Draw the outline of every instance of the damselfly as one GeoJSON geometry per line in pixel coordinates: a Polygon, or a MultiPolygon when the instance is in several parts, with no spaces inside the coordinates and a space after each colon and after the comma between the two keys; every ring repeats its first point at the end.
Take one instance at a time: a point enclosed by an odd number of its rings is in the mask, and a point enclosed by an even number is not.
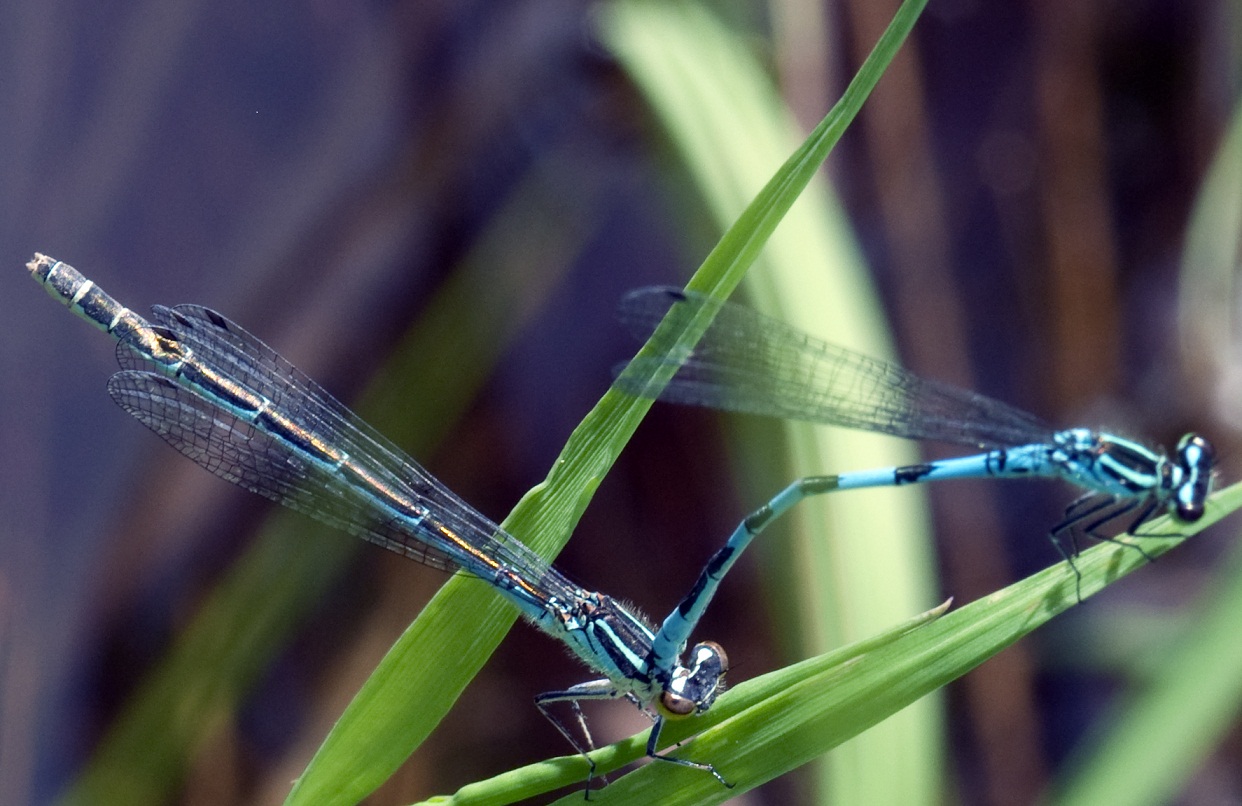
{"type": "Polygon", "coordinates": [[[26,266],[51,295],[117,340],[117,358],[123,370],[110,377],[107,388],[113,400],[172,446],[219,477],[383,547],[439,569],[461,568],[490,584],[539,629],[560,640],[603,678],[537,696],[536,705],[583,756],[592,745],[578,701],[628,698],[655,721],[646,748],[649,757],[709,772],[721,783],[731,787],[713,765],[656,753],[664,720],[708,711],[721,689],[728,662],[720,645],[699,642],[681,662],[689,633],[736,554],[728,545],[713,557],[695,587],[658,630],[612,597],[576,586],[526,546],[462,501],[399,449],[256,337],[212,310],[194,305],[154,306],[150,321],[127,309],[69,265],[39,254],[26,266]],[[570,703],[586,741],[586,747],[549,710],[555,703],[570,703]]]}
{"type": "Polygon", "coordinates": [[[986,477],[1058,477],[1088,491],[1072,503],[1050,533],[1054,544],[1072,569],[1080,535],[1112,540],[1100,530],[1113,521],[1125,524],[1123,533],[1133,535],[1156,514],[1167,512],[1186,524],[1200,519],[1212,484],[1214,453],[1209,441],[1194,433],[1183,435],[1173,458],[1116,434],[1084,428],[1054,430],[1030,414],[975,393],[918,377],[899,366],[832,345],[744,307],[671,287],[651,287],[631,292],[621,301],[620,316],[640,338],[647,338],[663,320],[678,329],[710,312],[712,324],[688,357],[640,357],[619,373],[617,384],[632,394],[685,404],[843,426],[914,439],[947,442],[989,449],[982,454],[912,465],[805,478],[794,482],[738,529],[729,544],[744,547],[756,518],[777,516],[807,496],[837,490],[909,484],[942,479],[986,477]],[[648,383],[649,376],[676,363],[677,373],[665,387],[648,383]]]}

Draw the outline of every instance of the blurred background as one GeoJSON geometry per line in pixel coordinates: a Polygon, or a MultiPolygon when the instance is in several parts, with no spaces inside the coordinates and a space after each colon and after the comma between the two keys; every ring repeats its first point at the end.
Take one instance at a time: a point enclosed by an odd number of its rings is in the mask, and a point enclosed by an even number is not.
{"type": "MultiPolygon", "coordinates": [[[[633,286],[684,282],[718,237],[702,176],[650,96],[650,70],[605,25],[607,5],[541,0],[507,3],[11,3],[5,8],[0,89],[0,294],[10,321],[0,357],[0,803],[52,803],[90,768],[139,769],[143,760],[101,754],[107,735],[150,694],[153,676],[188,628],[216,617],[252,652],[214,677],[213,657],[197,658],[193,714],[150,742],[162,760],[131,803],[277,803],[371,669],[445,577],[290,516],[186,463],[110,403],[105,388],[113,345],[50,303],[20,268],[36,249],[69,262],[138,312],[155,303],[201,302],[240,322],[365,416],[476,508],[498,521],[539,480],[634,346],[611,317],[616,300],[633,286]],[[269,601],[240,615],[214,603],[247,576],[271,581],[269,601]]],[[[1242,147],[1232,129],[1241,60],[1238,9],[1229,3],[934,1],[825,170],[876,296],[837,304],[881,307],[901,361],[922,374],[968,386],[1062,424],[1109,425],[1168,446],[1192,428],[1215,440],[1225,480],[1237,477],[1238,339],[1234,282],[1242,147]]],[[[1218,529],[1118,584],[951,686],[942,702],[945,732],[927,753],[944,768],[935,799],[958,803],[1033,803],[1080,767],[1110,716],[1238,571],[1227,532],[1218,529]]],[[[600,488],[559,565],[578,580],[662,615],[744,514],[789,480],[779,471],[759,479],[732,435],[739,419],[658,405],[600,488]]],[[[409,803],[569,749],[530,703],[535,693],[581,681],[582,670],[548,639],[518,627],[425,745],[367,803],[409,803]]],[[[892,3],[706,3],[707,13],[758,66],[804,133],[828,111],[894,12],[892,3]]],[[[1041,534],[1075,493],[1062,485],[957,483],[930,492],[937,578],[917,599],[971,601],[1058,559],[1041,534]]],[[[770,595],[784,573],[759,551],[731,576],[699,633],[722,642],[745,678],[803,657],[770,595]]],[[[1242,744],[1231,691],[1171,795],[1178,803],[1242,803],[1242,744]]],[[[796,773],[745,795],[745,803],[831,802],[815,775],[796,773]]],[[[645,726],[632,708],[592,711],[597,738],[615,740],[645,726]]],[[[860,454],[822,472],[884,464],[860,454]]]]}

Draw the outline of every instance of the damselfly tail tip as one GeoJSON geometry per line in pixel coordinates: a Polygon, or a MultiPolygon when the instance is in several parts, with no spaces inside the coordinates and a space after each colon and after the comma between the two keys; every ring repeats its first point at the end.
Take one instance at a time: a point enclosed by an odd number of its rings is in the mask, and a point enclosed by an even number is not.
{"type": "Polygon", "coordinates": [[[36,252],[31,260],[26,263],[26,267],[32,274],[39,270],[41,266],[49,266],[55,263],[55,260],[41,253],[36,252]]]}

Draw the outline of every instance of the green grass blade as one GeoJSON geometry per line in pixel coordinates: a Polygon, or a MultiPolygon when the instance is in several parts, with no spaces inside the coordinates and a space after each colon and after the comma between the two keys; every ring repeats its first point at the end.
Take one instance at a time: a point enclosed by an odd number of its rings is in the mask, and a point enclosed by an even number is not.
{"type": "MultiPolygon", "coordinates": [[[[457,578],[447,584],[401,638],[354,699],[295,786],[286,804],[355,803],[383,782],[424,737],[408,730],[412,720],[439,721],[515,620],[515,611],[481,586],[457,578]],[[439,659],[438,667],[412,681],[411,664],[430,655],[439,659]]],[[[917,18],[926,0],[908,0],[835,108],[778,171],[712,251],[689,285],[721,296],[732,290],[852,119],[917,18]]],[[[610,391],[577,427],[545,481],[525,496],[502,526],[544,556],[552,556],[564,544],[599,482],[631,435],[651,403],[610,391]]],[[[610,24],[617,24],[635,3],[607,7],[610,24]]],[[[698,334],[685,333],[682,343],[690,344],[698,334]]]]}
{"type": "MultiPolygon", "coordinates": [[[[834,107],[758,193],[717,244],[686,287],[721,297],[732,291],[763,248],[773,232],[854,118],[920,15],[927,0],[906,0],[834,107]]],[[[604,30],[611,47],[639,70],[654,62],[633,50],[640,49],[668,50],[677,47],[677,40],[665,41],[659,38],[660,31],[677,30],[701,21],[702,10],[693,2],[665,3],[634,0],[606,5],[603,16],[604,30]]],[[[640,77],[644,84],[652,83],[640,77]]]]}
{"type": "MultiPolygon", "coordinates": [[[[752,51],[751,41],[693,3],[657,6],[636,3],[617,7],[621,22],[608,38],[661,123],[717,225],[722,229],[737,217],[797,139],[797,126],[752,51]]],[[[762,544],[766,570],[780,581],[770,585],[770,609],[786,614],[772,625],[785,645],[798,647],[797,658],[870,635],[932,601],[936,584],[924,490],[917,487],[826,497],[801,504],[788,519],[796,525],[796,540],[762,544]]],[[[881,307],[844,214],[821,175],[786,214],[745,285],[754,307],[835,343],[849,344],[870,355],[890,355],[892,350],[881,307]]],[[[938,803],[942,793],[943,727],[939,701],[928,698],[829,757],[822,788],[834,802],[938,803]]],[[[748,485],[760,500],[789,479],[852,465],[853,457],[866,456],[870,465],[904,465],[918,460],[912,443],[860,432],[789,423],[785,427],[787,451],[778,479],[748,485]]],[[[768,433],[749,441],[738,464],[745,469],[770,463],[774,442],[768,433]]]]}
{"type": "MultiPolygon", "coordinates": [[[[668,764],[647,764],[592,795],[593,803],[680,805],[720,803],[782,774],[860,734],[968,671],[1076,604],[1076,578],[1066,563],[1059,563],[996,593],[942,616],[935,610],[874,638],[738,685],[721,697],[711,712],[695,719],[669,724],[667,741],[682,743],[671,752],[689,759],[710,759],[736,787],[727,790],[705,773],[668,764]]],[[[580,760],[568,756],[528,767],[462,789],[451,797],[433,801],[458,806],[508,803],[571,784],[584,768],[580,760]]],[[[1096,545],[1076,559],[1084,599],[1149,562],[1132,547],[1119,542],[1096,545]]],[[[1150,557],[1160,556],[1242,506],[1242,485],[1235,485],[1212,497],[1206,518],[1175,538],[1136,538],[1150,557]]],[[[644,734],[593,753],[602,773],[643,755],[644,734]]],[[[1152,533],[1172,527],[1167,517],[1151,522],[1152,533]]],[[[557,803],[579,803],[582,794],[575,792],[557,803]]]]}

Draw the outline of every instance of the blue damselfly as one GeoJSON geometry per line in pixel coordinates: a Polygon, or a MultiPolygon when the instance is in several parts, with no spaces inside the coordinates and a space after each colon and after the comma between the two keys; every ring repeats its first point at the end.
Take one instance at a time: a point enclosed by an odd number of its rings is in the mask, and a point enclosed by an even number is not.
{"type": "Polygon", "coordinates": [[[779,515],[808,496],[838,490],[901,485],[944,479],[1043,477],[1064,479],[1088,492],[1072,503],[1050,533],[1054,544],[1072,569],[1080,535],[1111,540],[1101,529],[1113,522],[1125,523],[1124,533],[1133,535],[1156,514],[1167,512],[1187,524],[1202,517],[1212,483],[1214,453],[1209,441],[1194,433],[1183,435],[1172,458],[1137,442],[1108,432],[1084,428],[1055,430],[1029,414],[979,394],[919,377],[897,365],[830,344],[742,306],[671,287],[651,287],[630,292],[620,305],[620,317],[638,337],[647,338],[662,321],[677,330],[709,313],[712,323],[693,351],[684,356],[640,357],[618,373],[617,385],[631,394],[684,404],[849,427],[914,439],[946,442],[988,449],[980,454],[925,463],[804,478],[793,483],[738,527],[728,543],[741,550],[752,537],[755,527],[779,515]],[[650,384],[648,378],[673,364],[677,373],[664,387],[650,384]]]}
{"type": "MultiPolygon", "coordinates": [[[[259,339],[216,312],[197,305],[155,306],[149,320],[126,308],[69,265],[38,254],[26,266],[52,296],[117,340],[118,371],[106,385],[114,401],[179,451],[219,477],[397,553],[442,570],[462,569],[487,582],[540,630],[564,642],[579,659],[605,677],[536,696],[536,705],[584,757],[592,744],[578,701],[628,699],[654,718],[646,753],[653,758],[705,771],[730,787],[713,765],[656,753],[664,721],[709,710],[722,687],[728,659],[713,641],[696,644],[682,663],[687,634],[710,596],[696,588],[659,629],[613,598],[575,585],[533,551],[460,499],[409,457],[259,339]],[[557,703],[570,703],[586,740],[585,747],[548,708],[557,703]]],[[[714,575],[732,563],[733,551],[722,550],[708,568],[714,575]]]]}

